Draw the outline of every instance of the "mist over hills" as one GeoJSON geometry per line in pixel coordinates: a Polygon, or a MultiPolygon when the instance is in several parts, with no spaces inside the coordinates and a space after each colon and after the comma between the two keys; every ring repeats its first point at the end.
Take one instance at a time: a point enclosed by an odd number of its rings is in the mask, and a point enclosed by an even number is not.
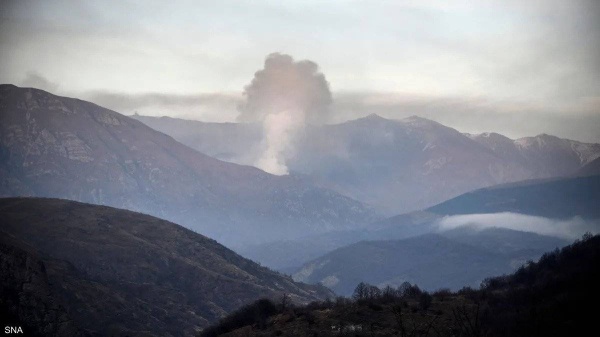
{"type": "Polygon", "coordinates": [[[447,215],[466,214],[510,212],[551,218],[566,219],[578,216],[588,219],[600,219],[600,175],[593,176],[527,181],[481,189],[465,194],[429,208],[428,211],[436,214],[447,215]]]}
{"type": "Polygon", "coordinates": [[[129,209],[153,215],[173,221],[230,245],[262,242],[333,230],[357,228],[377,219],[374,212],[360,203],[330,190],[316,186],[299,176],[274,176],[255,168],[221,161],[200,153],[149,127],[138,121],[85,101],[57,96],[40,90],[6,85],[0,85],[0,173],[0,196],[23,196],[56,197],[129,209]]]}
{"type": "MultiPolygon", "coordinates": [[[[445,286],[456,289],[466,284],[476,286],[485,278],[495,274],[509,273],[527,261],[539,258],[544,252],[566,245],[573,238],[587,232],[600,233],[600,214],[597,209],[600,202],[600,175],[590,176],[528,181],[491,187],[464,194],[421,212],[415,212],[397,216],[372,224],[368,230],[338,235],[344,241],[322,240],[323,244],[311,249],[324,252],[327,244],[337,248],[305,264],[295,272],[294,279],[313,283],[320,282],[343,294],[348,294],[358,278],[377,285],[391,284],[397,286],[404,281],[415,282],[431,290],[445,286]],[[478,249],[482,251],[466,251],[464,246],[478,249]]],[[[261,247],[263,251],[269,248],[261,247]]]]}
{"type": "MultiPolygon", "coordinates": [[[[290,274],[298,281],[323,284],[346,296],[360,280],[379,285],[415,282],[426,288],[477,286],[485,277],[510,272],[528,260],[537,258],[545,252],[567,244],[570,236],[536,231],[541,227],[570,226],[573,219],[581,220],[561,233],[579,234],[582,229],[595,227],[600,216],[600,175],[596,175],[600,144],[586,144],[545,135],[512,140],[497,134],[468,135],[418,116],[394,121],[374,115],[335,125],[306,126],[295,140],[293,150],[286,159],[291,175],[274,176],[249,165],[263,144],[261,125],[246,123],[208,123],[139,116],[128,117],[81,100],[55,96],[41,90],[0,85],[0,196],[56,197],[138,211],[175,222],[234,248],[246,257],[290,274]],[[398,214],[383,220],[375,212],[398,214]]],[[[29,221],[35,232],[22,232],[27,226],[2,227],[13,235],[4,239],[2,253],[20,278],[34,273],[40,290],[24,297],[50,303],[56,315],[46,319],[73,322],[85,319],[68,309],[73,289],[90,298],[102,298],[100,288],[108,287],[123,299],[150,290],[159,312],[188,311],[188,307],[162,307],[181,297],[170,290],[203,292],[186,278],[154,278],[157,273],[168,272],[172,252],[186,255],[177,244],[197,235],[170,224],[156,229],[148,224],[136,229],[135,222],[167,223],[147,216],[131,215],[126,232],[115,231],[112,221],[121,219],[121,213],[97,217],[107,209],[65,201],[8,201],[14,221],[29,221]],[[59,278],[70,290],[57,293],[49,279],[59,278]],[[65,233],[45,232],[49,223],[69,230],[65,233]],[[64,236],[67,241],[54,248],[47,244],[64,236]],[[21,260],[39,268],[21,268],[21,260]],[[69,224],[70,219],[85,219],[81,224],[69,224]],[[125,270],[131,264],[140,265],[140,270],[125,270]],[[106,251],[94,245],[101,244],[115,249],[106,251]],[[124,279],[140,285],[122,285],[124,279]],[[85,256],[97,250],[99,257],[85,256]],[[166,247],[156,246],[167,239],[166,247]],[[169,291],[159,288],[168,283],[169,291]],[[96,283],[108,282],[97,289],[96,283]]],[[[301,286],[289,279],[254,264],[201,235],[199,240],[210,246],[194,259],[218,256],[195,270],[186,257],[175,274],[205,280],[216,287],[197,296],[203,307],[180,319],[195,322],[185,328],[187,332],[211,322],[256,296],[275,296],[287,291],[301,301],[332,295],[326,289],[301,286]],[[222,291],[235,290],[228,305],[217,299],[222,291]],[[229,275],[237,280],[224,286],[220,275],[229,275]],[[251,266],[252,272],[239,266],[251,266]],[[215,266],[226,270],[211,271],[215,266]]],[[[141,311],[138,330],[145,324],[156,324],[152,331],[166,331],[181,323],[173,321],[160,325],[166,316],[141,311]]],[[[92,328],[70,323],[56,329],[75,334],[103,331],[105,323],[92,328]]],[[[89,308],[88,315],[111,316],[105,309],[118,307],[120,299],[107,299],[106,306],[89,308]]],[[[11,290],[19,288],[9,279],[5,282],[11,290]]],[[[120,322],[107,328],[124,329],[120,322]]]]}
{"type": "MultiPolygon", "coordinates": [[[[518,222],[513,226],[522,231],[533,231],[525,224],[529,217],[535,217],[542,226],[571,226],[570,220],[574,218],[581,220],[575,222],[585,224],[584,228],[570,228],[577,237],[589,229],[600,230],[600,216],[597,205],[600,204],[600,174],[595,176],[560,178],[545,180],[534,180],[485,188],[464,194],[424,210],[402,214],[372,223],[368,228],[348,231],[338,231],[324,234],[312,235],[299,239],[252,245],[241,250],[242,254],[266,265],[287,272],[295,272],[300,264],[318,257],[334,249],[363,240],[379,240],[402,239],[439,231],[443,220],[449,220],[454,215],[483,215],[470,219],[472,224],[482,220],[497,218],[494,226],[502,226],[504,221],[518,222]]],[[[561,232],[568,232],[569,228],[564,228],[561,232]]],[[[560,232],[558,227],[555,232],[560,232]]]]}
{"type": "Polygon", "coordinates": [[[542,1],[280,1],[0,0],[0,297],[0,330],[6,335],[120,337],[543,337],[584,336],[594,331],[600,294],[600,19],[600,0],[542,1]]]}
{"type": "Polygon", "coordinates": [[[121,335],[170,336],[193,335],[197,329],[214,322],[227,313],[261,297],[277,300],[286,292],[295,303],[303,303],[332,296],[329,290],[322,287],[300,284],[240,256],[213,240],[172,223],[151,216],[124,210],[57,199],[33,198],[1,198],[0,203],[0,281],[2,293],[0,307],[17,319],[20,324],[35,327],[36,335],[53,336],[87,335],[92,336],[121,335]]]}
{"type": "MultiPolygon", "coordinates": [[[[306,175],[320,184],[355,199],[371,205],[384,214],[393,215],[426,208],[469,191],[503,183],[570,175],[600,156],[600,145],[583,143],[543,134],[514,140],[495,133],[475,135],[464,134],[431,120],[414,116],[399,120],[386,119],[374,114],[363,118],[333,125],[309,126],[295,141],[293,149],[288,153],[287,164],[292,173],[306,175]]],[[[254,154],[260,151],[262,135],[260,125],[245,123],[208,123],[165,117],[131,116],[154,128],[166,133],[187,145],[209,155],[240,164],[253,165],[254,154]]]]}

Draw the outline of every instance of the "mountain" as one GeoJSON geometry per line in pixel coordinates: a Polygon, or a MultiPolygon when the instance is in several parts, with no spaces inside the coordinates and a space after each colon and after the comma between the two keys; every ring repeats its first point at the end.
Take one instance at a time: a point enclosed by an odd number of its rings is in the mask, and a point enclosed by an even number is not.
{"type": "MultiPolygon", "coordinates": [[[[513,140],[495,133],[475,135],[464,134],[431,120],[415,116],[399,120],[386,119],[374,114],[363,118],[333,125],[310,126],[297,138],[294,150],[286,161],[292,173],[308,176],[318,183],[367,204],[388,215],[398,214],[426,208],[469,191],[498,184],[524,180],[557,177],[570,175],[600,156],[600,145],[583,143],[546,135],[541,135],[513,140]]],[[[260,127],[254,124],[232,123],[208,123],[163,117],[132,116],[155,129],[168,134],[187,145],[209,155],[235,163],[253,165],[261,145],[260,127]]]]}
{"type": "Polygon", "coordinates": [[[476,188],[495,184],[501,177],[496,173],[509,171],[520,179],[524,174],[516,172],[521,169],[502,162],[489,151],[457,131],[432,121],[417,117],[412,117],[401,120],[388,120],[375,115],[339,124],[316,127],[307,131],[307,135],[296,151],[297,155],[289,160],[291,169],[313,176],[344,194],[372,205],[387,214],[395,214],[423,208],[476,188]]]}
{"type": "Polygon", "coordinates": [[[425,234],[438,232],[440,221],[447,216],[463,214],[481,214],[510,212],[547,218],[567,220],[576,217],[595,223],[600,222],[600,211],[598,207],[600,203],[600,175],[594,176],[574,177],[526,181],[517,183],[505,184],[478,190],[461,195],[424,210],[399,215],[375,222],[363,229],[338,231],[322,234],[317,234],[291,240],[285,240],[248,246],[239,252],[243,255],[272,268],[286,272],[296,272],[299,267],[306,262],[317,258],[335,249],[364,240],[378,240],[403,239],[425,234]]]}
{"type": "Polygon", "coordinates": [[[418,285],[404,284],[400,287],[379,289],[369,284],[358,284],[352,299],[339,298],[335,301],[316,302],[305,306],[281,308],[267,300],[260,300],[231,314],[217,324],[206,329],[201,333],[200,337],[235,336],[329,336],[340,335],[363,336],[436,336],[441,337],[462,336],[517,337],[540,336],[585,336],[595,330],[597,313],[594,306],[600,298],[600,237],[584,236],[582,240],[571,245],[544,255],[538,262],[532,262],[520,268],[513,274],[486,279],[480,289],[464,288],[456,292],[442,290],[431,293],[421,290],[418,285]]]}
{"type": "Polygon", "coordinates": [[[62,198],[134,210],[170,220],[233,246],[243,243],[255,243],[328,231],[360,227],[376,219],[374,212],[357,201],[311,183],[306,179],[296,176],[273,176],[253,167],[243,166],[221,161],[198,152],[151,128],[138,121],[85,101],[56,96],[40,90],[0,85],[0,196],[29,196],[62,198]]]}
{"type": "MultiPolygon", "coordinates": [[[[524,231],[496,228],[478,229],[477,219],[471,220],[473,226],[463,226],[449,230],[439,225],[450,215],[470,215],[508,212],[534,216],[548,220],[569,220],[575,217],[588,222],[598,233],[600,220],[600,176],[593,176],[561,178],[529,181],[500,185],[467,193],[420,212],[414,212],[393,217],[373,224],[366,230],[337,234],[345,241],[324,240],[323,244],[311,249],[322,254],[295,271],[294,279],[310,283],[323,282],[334,290],[346,295],[358,279],[378,285],[391,284],[397,285],[403,281],[415,282],[429,289],[445,286],[438,280],[444,279],[446,286],[456,289],[466,285],[476,286],[484,278],[494,274],[510,272],[528,260],[537,259],[545,252],[567,244],[567,240],[525,232],[530,230],[526,224],[512,223],[503,224],[520,228],[524,231]],[[442,244],[438,242],[425,242],[426,238],[431,241],[431,234],[448,240],[442,244]],[[461,245],[477,248],[486,253],[465,251],[461,245]]],[[[575,231],[580,229],[566,227],[563,232],[575,231]]],[[[568,221],[561,226],[574,226],[568,221]]],[[[288,252],[288,259],[294,256],[288,252]]],[[[321,242],[314,239],[310,242],[321,242]]]]}
{"type": "Polygon", "coordinates": [[[358,283],[363,281],[382,287],[389,285],[396,287],[405,282],[415,283],[427,290],[434,290],[444,287],[459,289],[465,286],[477,286],[487,277],[511,272],[526,261],[539,258],[543,253],[568,244],[564,240],[527,233],[503,229],[476,230],[464,228],[433,234],[426,234],[399,240],[363,241],[339,248],[305,264],[293,276],[295,280],[310,283],[321,283],[341,295],[350,295],[358,283]]]}
{"type": "Polygon", "coordinates": [[[0,198],[0,280],[2,295],[0,302],[1,312],[7,312],[16,320],[41,336],[74,336],[79,335],[100,336],[115,335],[176,336],[193,335],[197,329],[214,322],[227,313],[263,296],[277,300],[285,293],[297,304],[331,296],[331,292],[324,288],[300,284],[240,256],[213,240],[172,223],[151,216],[124,210],[57,199],[31,198],[0,198]]]}
{"type": "Polygon", "coordinates": [[[562,176],[575,172],[580,168],[600,156],[599,150],[600,144],[588,144],[544,134],[533,137],[526,137],[513,140],[495,133],[484,133],[477,135],[467,135],[472,139],[491,150],[499,157],[507,161],[520,162],[531,171],[537,173],[533,178],[544,178],[562,176]]]}
{"type": "Polygon", "coordinates": [[[511,212],[559,219],[565,219],[577,216],[587,219],[600,219],[600,175],[594,176],[528,181],[486,188],[467,193],[432,207],[426,210],[432,213],[444,215],[511,212]]]}
{"type": "Polygon", "coordinates": [[[212,123],[168,117],[154,117],[135,114],[129,117],[140,121],[154,129],[171,136],[180,142],[187,145],[200,152],[221,160],[235,163],[248,165],[253,163],[254,159],[251,155],[257,152],[262,139],[262,130],[260,124],[242,123],[212,123]]]}
{"type": "Polygon", "coordinates": [[[583,166],[576,174],[577,175],[581,176],[600,175],[600,158],[598,158],[583,166]]]}

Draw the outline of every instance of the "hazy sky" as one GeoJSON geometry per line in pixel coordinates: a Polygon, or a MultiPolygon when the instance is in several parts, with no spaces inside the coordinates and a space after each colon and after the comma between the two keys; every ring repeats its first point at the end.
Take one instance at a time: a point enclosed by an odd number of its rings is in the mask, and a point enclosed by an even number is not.
{"type": "Polygon", "coordinates": [[[318,64],[330,85],[333,96],[334,121],[342,121],[375,112],[394,119],[416,114],[433,119],[466,132],[498,131],[511,137],[548,133],[581,140],[600,142],[600,1],[553,0],[443,1],[107,1],[1,1],[0,39],[0,82],[41,88],[60,94],[88,99],[126,114],[134,113],[177,116],[213,121],[235,121],[244,88],[263,65],[266,55],[275,52],[289,54],[297,60],[308,59],[318,64]]]}

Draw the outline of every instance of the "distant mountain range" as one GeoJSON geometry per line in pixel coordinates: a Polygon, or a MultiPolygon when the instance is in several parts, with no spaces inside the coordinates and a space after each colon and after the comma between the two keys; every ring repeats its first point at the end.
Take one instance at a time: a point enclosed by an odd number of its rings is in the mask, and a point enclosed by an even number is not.
{"type": "Polygon", "coordinates": [[[490,229],[478,230],[462,228],[434,234],[426,234],[399,240],[363,241],[339,248],[320,257],[306,264],[293,275],[295,280],[310,283],[321,283],[341,295],[349,296],[359,282],[363,281],[382,287],[389,285],[397,287],[406,282],[415,283],[426,290],[435,290],[446,287],[455,290],[466,286],[477,287],[485,278],[511,272],[527,261],[539,258],[543,253],[568,244],[566,240],[504,229],[490,229]]]}
{"type": "Polygon", "coordinates": [[[580,177],[527,181],[486,188],[467,193],[427,209],[427,211],[437,214],[446,215],[510,212],[559,219],[566,219],[578,216],[587,219],[600,219],[600,175],[580,177]]]}
{"type": "MultiPolygon", "coordinates": [[[[290,273],[298,272],[298,267],[306,262],[319,258],[331,251],[364,240],[400,240],[432,233],[438,233],[441,220],[450,215],[483,214],[509,212],[552,219],[567,219],[578,217],[591,223],[597,223],[600,231],[600,212],[597,205],[600,205],[600,175],[590,176],[528,181],[503,185],[477,190],[457,197],[422,211],[407,213],[373,223],[367,229],[348,231],[341,231],[309,236],[301,239],[283,241],[250,246],[241,251],[243,255],[271,267],[290,273]]],[[[525,249],[529,243],[524,242],[522,246],[516,245],[525,249]]],[[[509,240],[517,240],[519,236],[515,235],[509,240]]],[[[545,250],[541,249],[534,254],[541,254],[545,250]]],[[[555,244],[551,239],[549,247],[555,244]]]]}
{"type": "MultiPolygon", "coordinates": [[[[291,175],[273,176],[249,165],[263,138],[260,125],[227,123],[222,124],[133,116],[199,150],[193,149],[139,121],[84,101],[56,96],[40,90],[0,84],[0,197],[22,196],[60,198],[127,209],[165,218],[235,248],[242,255],[310,283],[321,282],[346,295],[359,279],[376,284],[395,284],[407,280],[427,287],[475,285],[485,277],[514,270],[520,264],[568,242],[562,239],[509,229],[464,227],[440,230],[441,221],[454,216],[508,212],[555,219],[577,218],[594,221],[600,218],[600,177],[597,173],[600,147],[545,135],[514,140],[495,134],[467,135],[427,119],[412,117],[401,120],[388,120],[375,115],[336,125],[310,126],[298,137],[293,156],[288,158],[291,175]],[[382,213],[401,214],[383,220],[374,209],[382,213]]],[[[22,244],[7,235],[5,252],[45,264],[49,261],[42,242],[22,244]]],[[[49,210],[43,217],[35,212],[46,207],[40,202],[23,206],[19,220],[36,215],[34,226],[71,219],[69,202],[55,218],[49,210]],[[34,212],[26,216],[26,206],[34,212]]],[[[209,322],[230,309],[224,304],[207,297],[200,300],[215,304],[198,315],[209,322]]],[[[139,263],[154,271],[163,269],[152,265],[166,259],[161,255],[149,262],[129,243],[120,255],[139,253],[139,257],[124,264],[139,263]]],[[[155,240],[169,239],[180,227],[173,227],[140,243],[149,255],[155,240]]],[[[112,264],[123,260],[103,251],[99,268],[115,275],[112,264]]],[[[52,257],[77,265],[77,253],[52,257]]],[[[40,278],[44,296],[59,296],[40,278]]],[[[151,227],[143,226],[126,237],[133,240],[151,227]]],[[[104,244],[119,250],[119,245],[96,233],[104,244]]],[[[56,317],[73,314],[54,305],[56,317]]],[[[88,229],[69,229],[84,238],[88,229]]],[[[290,292],[308,300],[290,283],[290,292]]],[[[78,325],[70,325],[63,328],[76,333],[78,325]]],[[[69,275],[70,267],[55,273],[69,275]]],[[[168,247],[179,254],[177,243],[168,247]]],[[[93,220],[100,228],[105,219],[93,220]]],[[[27,267],[18,275],[29,275],[27,267]]],[[[91,242],[86,250],[95,251],[91,242]]],[[[117,231],[115,239],[124,240],[117,231]]]]}
{"type": "Polygon", "coordinates": [[[4,325],[11,322],[24,326],[27,335],[52,336],[123,336],[127,335],[162,336],[193,336],[196,330],[216,321],[227,313],[259,298],[266,297],[278,302],[285,292],[293,302],[302,303],[333,296],[329,290],[323,287],[300,284],[240,256],[213,240],[172,223],[151,216],[124,210],[57,199],[31,198],[5,198],[0,200],[0,322],[4,325]]]}
{"type": "MultiPolygon", "coordinates": [[[[416,283],[432,290],[445,286],[456,289],[465,285],[476,286],[486,277],[510,272],[528,260],[535,260],[545,252],[567,244],[567,240],[520,231],[496,228],[483,228],[464,226],[449,230],[439,227],[446,216],[503,213],[508,212],[552,219],[569,219],[576,217],[590,222],[596,233],[600,231],[600,175],[590,176],[528,181],[497,186],[470,192],[427,209],[423,212],[415,212],[394,217],[375,223],[365,230],[337,234],[342,240],[331,240],[332,234],[326,235],[330,240],[310,240],[322,244],[312,247],[313,252],[320,251],[323,255],[305,264],[293,274],[295,279],[311,283],[322,282],[341,294],[350,294],[358,279],[378,285],[392,284],[396,286],[405,281],[416,283]],[[326,253],[333,246],[339,248],[326,253]]],[[[260,253],[266,251],[269,247],[261,247],[260,253]]],[[[288,253],[288,263],[292,254],[288,253]]],[[[523,230],[528,230],[524,223],[523,230]]],[[[301,253],[306,256],[306,249],[301,253]]]]}
{"type": "Polygon", "coordinates": [[[153,215],[173,221],[232,246],[276,240],[335,230],[358,228],[378,219],[373,210],[354,200],[327,189],[315,185],[306,179],[296,176],[274,176],[255,168],[221,161],[200,153],[149,127],[138,121],[85,101],[57,96],[37,89],[21,88],[11,85],[0,85],[0,197],[19,196],[56,197],[128,209],[153,215]]]}
{"type": "MultiPolygon", "coordinates": [[[[323,186],[334,189],[342,194],[371,205],[384,214],[393,215],[426,208],[469,191],[498,184],[524,180],[557,177],[573,174],[586,165],[600,157],[600,144],[588,144],[543,134],[514,140],[495,133],[487,133],[476,135],[464,134],[436,122],[415,116],[399,120],[384,119],[376,114],[339,124],[308,127],[302,135],[298,137],[294,150],[287,160],[288,165],[293,174],[306,175],[323,186]]],[[[237,123],[208,123],[164,117],[131,116],[155,129],[168,134],[185,144],[201,152],[220,159],[241,164],[252,165],[261,145],[261,125],[237,123]]]]}

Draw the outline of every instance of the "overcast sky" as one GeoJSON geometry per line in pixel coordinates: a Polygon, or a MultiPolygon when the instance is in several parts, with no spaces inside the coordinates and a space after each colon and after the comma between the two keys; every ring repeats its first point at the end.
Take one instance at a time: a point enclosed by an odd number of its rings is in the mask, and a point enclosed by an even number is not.
{"type": "Polygon", "coordinates": [[[376,113],[393,119],[416,114],[433,119],[466,132],[497,131],[513,138],[544,133],[586,141],[600,142],[600,1],[555,0],[499,1],[176,1],[11,1],[1,0],[0,41],[0,82],[41,88],[55,93],[88,99],[126,114],[133,113],[176,116],[211,121],[234,121],[238,114],[236,107],[243,98],[241,92],[270,53],[279,52],[317,63],[329,83],[333,96],[334,122],[376,113]]]}

